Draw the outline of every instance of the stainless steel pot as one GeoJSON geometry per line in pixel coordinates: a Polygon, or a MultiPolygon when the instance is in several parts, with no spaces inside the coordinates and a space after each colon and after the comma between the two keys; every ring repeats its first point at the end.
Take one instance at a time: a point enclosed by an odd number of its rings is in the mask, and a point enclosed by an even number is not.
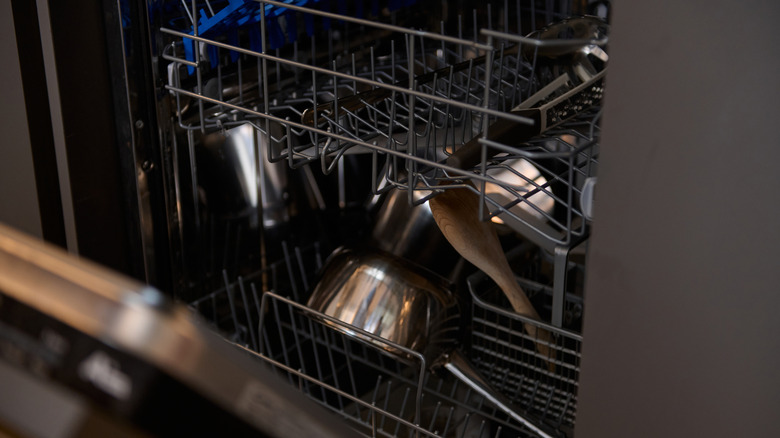
{"type": "MultiPolygon", "coordinates": [[[[518,422],[543,437],[561,436],[553,427],[545,425],[513,406],[510,400],[492,387],[457,349],[457,340],[461,331],[459,306],[446,281],[432,272],[401,258],[374,248],[342,248],[336,250],[329,258],[307,304],[309,308],[389,341],[381,346],[393,353],[401,352],[394,345],[420,352],[432,369],[444,368],[518,422]]],[[[335,327],[350,336],[371,341],[359,331],[339,326],[335,327]]]]}
{"type": "MultiPolygon", "coordinates": [[[[268,229],[289,222],[288,166],[283,162],[271,163],[264,159],[269,143],[268,136],[260,134],[253,125],[246,123],[226,130],[214,132],[206,136],[203,141],[202,167],[209,172],[201,172],[201,183],[208,197],[208,201],[214,211],[231,216],[240,216],[256,214],[259,196],[262,204],[263,218],[262,225],[268,229]],[[258,152],[263,156],[261,161],[257,157],[258,152]],[[258,160],[262,163],[258,173],[258,160]]],[[[279,129],[278,125],[272,125],[275,131],[279,129]]],[[[280,132],[271,133],[280,138],[280,132]]]]}
{"type": "Polygon", "coordinates": [[[376,213],[369,242],[372,246],[425,267],[447,278],[453,274],[460,256],[447,241],[433,218],[429,204],[425,202],[420,203],[425,197],[430,196],[431,192],[426,190],[416,190],[412,192],[411,204],[408,191],[395,188],[386,193],[376,213]]]}

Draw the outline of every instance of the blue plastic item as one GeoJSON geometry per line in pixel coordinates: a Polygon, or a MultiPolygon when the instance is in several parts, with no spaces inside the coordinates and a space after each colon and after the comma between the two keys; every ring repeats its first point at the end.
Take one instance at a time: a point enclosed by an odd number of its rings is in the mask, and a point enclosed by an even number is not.
{"type": "MultiPolygon", "coordinates": [[[[259,23],[262,17],[261,8],[262,4],[253,0],[229,0],[225,6],[212,16],[209,16],[205,10],[199,11],[198,30],[199,35],[205,37],[217,37],[221,35],[227,35],[231,45],[238,42],[237,29],[259,23]]],[[[266,4],[265,11],[266,23],[269,29],[269,45],[271,49],[279,48],[284,45],[286,41],[294,41],[297,37],[297,26],[293,14],[287,21],[287,36],[282,29],[278,19],[283,14],[292,14],[293,11],[284,8],[266,4]]],[[[184,42],[185,59],[195,62],[194,44],[193,40],[185,38],[184,42]]],[[[322,0],[284,0],[285,3],[304,6],[310,3],[318,3],[322,0]]],[[[258,35],[250,36],[250,44],[254,50],[260,50],[258,35]]],[[[231,50],[231,59],[234,63],[238,56],[237,52],[231,50]]],[[[210,56],[214,53],[212,64],[216,59],[216,53],[209,49],[210,56]]],[[[194,73],[194,67],[188,66],[188,74],[194,73]]],[[[311,27],[306,30],[313,33],[313,19],[311,27]]],[[[250,26],[250,33],[254,34],[253,28],[250,26]]],[[[194,35],[194,28],[189,34],[194,35]]]]}
{"type": "Polygon", "coordinates": [[[305,13],[304,16],[304,23],[306,30],[307,35],[310,37],[314,35],[314,15],[309,13],[305,13]]]}
{"type": "MultiPolygon", "coordinates": [[[[199,15],[198,26],[198,32],[200,36],[205,36],[209,35],[214,27],[220,25],[229,25],[235,20],[230,17],[235,14],[241,15],[251,8],[256,8],[259,3],[249,0],[229,0],[228,5],[223,8],[212,17],[208,17],[205,11],[201,10],[199,15]]],[[[184,41],[185,58],[190,61],[196,61],[194,50],[194,41],[186,38],[184,41]]],[[[188,70],[189,74],[194,73],[194,67],[188,66],[188,70]]],[[[194,30],[189,34],[194,35],[194,30]]]]}
{"type": "Polygon", "coordinates": [[[298,22],[296,12],[289,9],[285,15],[286,20],[288,43],[296,43],[298,36],[298,22]]]}
{"type": "MultiPolygon", "coordinates": [[[[326,31],[330,30],[330,18],[326,17],[322,17],[322,28],[326,30],[326,31]]],[[[329,2],[326,1],[321,4],[320,9],[321,11],[326,12],[330,12],[330,8],[327,6],[330,6],[329,2]]]]}
{"type": "MultiPolygon", "coordinates": [[[[228,43],[233,46],[239,46],[239,38],[238,29],[233,29],[227,33],[228,43]]],[[[231,50],[230,51],[231,62],[235,62],[238,60],[239,54],[237,51],[231,50]]]]}
{"type": "Polygon", "coordinates": [[[250,49],[251,50],[259,52],[262,51],[262,47],[261,30],[259,26],[253,26],[249,28],[249,29],[250,49]]]}
{"type": "Polygon", "coordinates": [[[285,44],[285,37],[283,33],[279,22],[277,17],[273,17],[267,20],[268,44],[268,49],[273,50],[277,49],[281,47],[285,44]]]}
{"type": "Polygon", "coordinates": [[[218,58],[219,52],[219,48],[215,46],[209,44],[208,49],[208,55],[211,67],[216,68],[218,64],[219,59],[218,58]]]}
{"type": "MultiPolygon", "coordinates": [[[[298,23],[297,12],[284,7],[266,4],[264,10],[261,10],[262,4],[254,0],[225,0],[221,9],[211,17],[205,10],[199,10],[198,35],[208,38],[226,37],[229,44],[239,46],[239,29],[249,27],[249,48],[254,51],[262,51],[262,36],[259,24],[264,12],[266,21],[268,49],[278,49],[288,43],[296,42],[298,35],[298,23]]],[[[284,3],[300,6],[318,6],[323,12],[330,12],[331,0],[283,0],[284,3]]],[[[194,40],[185,37],[183,42],[186,59],[193,62],[197,59],[194,48],[194,40]]],[[[315,31],[315,19],[313,14],[304,13],[303,18],[306,34],[311,37],[315,31]]],[[[388,8],[392,11],[415,4],[418,0],[388,0],[388,8]]],[[[354,7],[353,14],[360,19],[365,17],[365,0],[358,0],[353,3],[354,7]]],[[[216,67],[219,61],[218,57],[219,49],[209,44],[208,51],[211,66],[216,67]]],[[[349,2],[345,0],[337,0],[336,5],[338,14],[346,15],[349,11],[349,2]]],[[[371,15],[378,16],[380,12],[380,0],[371,0],[370,9],[371,15]]],[[[331,17],[320,17],[323,30],[329,30],[332,22],[331,17]]],[[[239,56],[238,52],[231,50],[230,55],[231,62],[236,62],[239,56]]],[[[188,66],[188,74],[194,74],[194,67],[188,66]]],[[[194,35],[194,28],[189,34],[194,35]]]]}

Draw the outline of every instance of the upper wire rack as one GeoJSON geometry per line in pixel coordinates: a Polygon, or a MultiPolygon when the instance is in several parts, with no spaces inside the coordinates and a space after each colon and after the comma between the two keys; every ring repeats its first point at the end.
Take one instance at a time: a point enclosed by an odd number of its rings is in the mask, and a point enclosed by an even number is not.
{"type": "MultiPolygon", "coordinates": [[[[269,140],[262,153],[270,162],[285,161],[293,168],[316,162],[324,173],[331,173],[345,154],[372,154],[373,192],[398,187],[409,190],[447,189],[453,181],[472,180],[490,215],[537,238],[544,246],[570,245],[586,234],[586,223],[580,207],[581,185],[597,171],[599,102],[603,89],[603,70],[589,77],[565,62],[548,62],[538,54],[561,47],[584,45],[583,40],[520,37],[515,33],[467,28],[459,19],[455,37],[445,34],[448,24],[441,20],[438,31],[419,30],[413,17],[406,26],[331,12],[311,4],[258,0],[267,7],[252,9],[254,23],[243,33],[201,33],[196,25],[190,32],[165,28],[160,29],[168,38],[162,57],[170,62],[167,88],[173,100],[179,128],[206,132],[248,122],[269,140]],[[500,122],[515,130],[530,130],[538,121],[518,113],[517,108],[543,105],[563,99],[547,113],[566,120],[532,137],[498,136],[500,122]],[[476,151],[477,161],[465,165],[452,159],[470,146],[476,151]]],[[[522,26],[522,7],[517,0],[517,30],[522,26]]]]}

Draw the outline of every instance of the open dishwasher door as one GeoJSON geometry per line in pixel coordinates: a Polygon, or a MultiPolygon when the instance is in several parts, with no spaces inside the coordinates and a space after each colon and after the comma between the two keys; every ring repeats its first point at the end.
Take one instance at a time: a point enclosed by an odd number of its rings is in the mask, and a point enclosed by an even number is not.
{"type": "Polygon", "coordinates": [[[280,383],[269,371],[202,325],[185,307],[169,302],[158,292],[0,224],[0,380],[3,390],[0,399],[0,431],[17,436],[56,437],[87,436],[351,436],[353,431],[289,387],[280,383]]]}

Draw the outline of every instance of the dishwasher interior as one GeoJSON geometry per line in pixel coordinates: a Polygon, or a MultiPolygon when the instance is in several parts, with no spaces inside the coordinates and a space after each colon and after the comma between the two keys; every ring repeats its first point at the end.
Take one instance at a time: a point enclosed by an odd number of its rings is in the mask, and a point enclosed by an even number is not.
{"type": "Polygon", "coordinates": [[[281,378],[367,436],[505,437],[572,436],[576,420],[586,253],[599,151],[599,123],[607,60],[608,2],[512,0],[479,2],[458,1],[184,0],[147,2],[154,75],[173,296],[196,312],[237,349],[266,364],[281,378]],[[447,336],[448,348],[469,359],[492,392],[508,399],[520,418],[497,406],[496,399],[465,384],[436,358],[313,308],[311,296],[338,250],[367,248],[425,269],[424,275],[442,279],[457,300],[453,316],[458,334],[447,336]],[[428,201],[452,189],[479,200],[478,219],[494,228],[516,279],[540,318],[518,314],[495,281],[455,252],[433,221],[428,201]]]}

